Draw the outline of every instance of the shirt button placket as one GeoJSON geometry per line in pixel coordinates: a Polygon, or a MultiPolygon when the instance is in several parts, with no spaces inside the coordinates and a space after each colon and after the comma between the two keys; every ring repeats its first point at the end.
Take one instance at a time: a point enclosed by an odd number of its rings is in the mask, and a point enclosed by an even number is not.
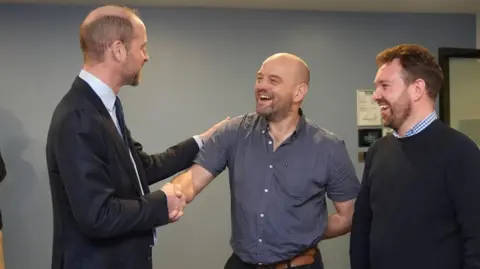
{"type": "MultiPolygon", "coordinates": [[[[263,244],[265,243],[265,239],[263,237],[263,231],[265,220],[266,209],[268,204],[269,197],[267,197],[269,190],[269,185],[271,184],[273,177],[273,168],[274,168],[273,164],[269,164],[267,169],[266,174],[264,185],[265,184],[263,192],[264,192],[261,209],[258,216],[259,216],[258,227],[259,225],[257,242],[258,246],[258,251],[256,255],[261,256],[263,252],[263,244]]],[[[268,150],[267,154],[272,159],[274,153],[273,150],[273,143],[271,137],[266,134],[266,138],[268,142],[268,150]]],[[[265,130],[261,132],[265,134],[265,130]]]]}
{"type": "MultiPolygon", "coordinates": [[[[262,237],[262,234],[264,222],[265,213],[263,212],[259,214],[260,218],[260,225],[259,234],[258,243],[261,244],[265,241],[264,240],[262,237]]],[[[272,178],[273,174],[274,173],[270,170],[273,169],[273,165],[270,164],[269,167],[269,178],[272,178]]],[[[266,186],[264,190],[265,195],[267,195],[269,191],[268,186],[266,186]]],[[[266,204],[265,203],[263,207],[264,209],[266,208],[266,204]]],[[[268,198],[265,198],[265,200],[268,200],[268,198]]],[[[269,182],[268,180],[267,182],[269,182]]]]}

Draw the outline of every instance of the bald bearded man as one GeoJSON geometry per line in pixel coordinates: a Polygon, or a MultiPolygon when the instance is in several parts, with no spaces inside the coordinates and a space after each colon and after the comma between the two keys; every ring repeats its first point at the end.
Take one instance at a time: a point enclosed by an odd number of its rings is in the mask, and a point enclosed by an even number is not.
{"type": "Polygon", "coordinates": [[[143,151],[142,145],[134,140],[126,124],[118,94],[123,85],[139,85],[141,69],[148,58],[146,47],[147,38],[145,26],[134,10],[116,6],[105,6],[94,10],[85,19],[80,28],[80,42],[84,57],[83,69],[75,79],[70,89],[55,108],[48,133],[46,153],[52,199],[54,222],[52,269],[152,269],[152,247],[156,241],[155,228],[177,220],[181,215],[186,201],[181,192],[175,192],[172,184],[167,183],[161,190],[150,192],[148,186],[167,178],[191,166],[203,142],[208,139],[217,125],[201,135],[192,137],[170,148],[164,153],[149,155],[143,151]]]}
{"type": "Polygon", "coordinates": [[[304,116],[301,105],[309,89],[310,72],[305,62],[297,56],[286,53],[278,53],[266,59],[257,74],[255,86],[256,112],[234,118],[218,129],[200,151],[193,166],[185,172],[174,178],[172,182],[181,185],[189,203],[216,177],[228,167],[231,192],[232,226],[231,245],[233,253],[225,265],[225,269],[282,268],[300,268],[323,269],[323,262],[317,244],[323,239],[331,238],[343,235],[350,231],[354,203],[360,184],[344,143],[340,138],[310,121],[304,116]],[[326,195],[333,201],[337,212],[327,216],[326,195]]]}

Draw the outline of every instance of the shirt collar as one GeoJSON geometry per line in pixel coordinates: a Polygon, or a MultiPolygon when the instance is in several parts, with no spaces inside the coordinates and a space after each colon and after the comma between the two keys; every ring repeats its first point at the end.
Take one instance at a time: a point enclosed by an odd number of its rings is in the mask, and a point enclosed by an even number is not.
{"type": "Polygon", "coordinates": [[[403,138],[412,136],[417,134],[424,130],[427,127],[434,121],[437,119],[437,116],[434,110],[433,112],[428,115],[427,117],[416,124],[409,130],[407,131],[403,137],[399,135],[395,130],[393,133],[393,135],[398,138],[403,138]]]}
{"type": "MultiPolygon", "coordinates": [[[[298,134],[304,127],[306,123],[306,119],[302,109],[300,107],[298,113],[300,117],[295,130],[292,135],[292,138],[295,138],[298,134]]],[[[263,117],[262,118],[260,122],[261,129],[263,133],[268,133],[269,129],[268,121],[263,117]]]]}
{"type": "Polygon", "coordinates": [[[88,83],[93,90],[99,97],[109,112],[112,112],[114,109],[114,105],[116,100],[116,96],[113,90],[107,85],[98,78],[90,73],[82,69],[79,75],[79,77],[85,81],[87,83],[88,83]]]}

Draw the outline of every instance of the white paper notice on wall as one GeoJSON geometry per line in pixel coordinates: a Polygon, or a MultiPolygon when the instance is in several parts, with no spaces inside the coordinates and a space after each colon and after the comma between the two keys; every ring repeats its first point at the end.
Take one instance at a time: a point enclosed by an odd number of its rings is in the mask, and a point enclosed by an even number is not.
{"type": "Polygon", "coordinates": [[[381,114],[379,105],[373,100],[373,96],[374,90],[360,89],[357,92],[357,126],[378,126],[382,124],[381,114]]]}

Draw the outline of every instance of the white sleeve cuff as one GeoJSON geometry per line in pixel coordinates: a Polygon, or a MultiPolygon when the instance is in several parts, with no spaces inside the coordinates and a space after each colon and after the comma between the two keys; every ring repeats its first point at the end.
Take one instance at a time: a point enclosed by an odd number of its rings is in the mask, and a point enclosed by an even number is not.
{"type": "Polygon", "coordinates": [[[203,144],[203,142],[201,138],[197,135],[193,136],[193,137],[197,143],[199,148],[202,148],[203,144]]]}

